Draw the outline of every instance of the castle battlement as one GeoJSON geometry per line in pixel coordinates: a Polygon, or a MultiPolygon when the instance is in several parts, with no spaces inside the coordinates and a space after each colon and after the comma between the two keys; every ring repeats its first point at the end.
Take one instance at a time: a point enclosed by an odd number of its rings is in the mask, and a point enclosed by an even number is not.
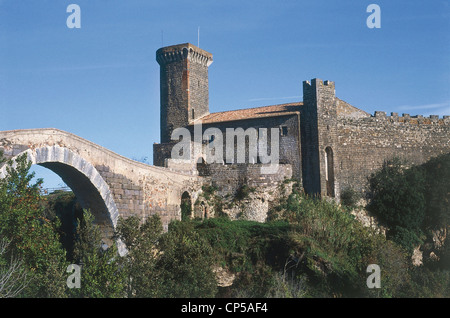
{"type": "Polygon", "coordinates": [[[313,95],[317,94],[315,93],[320,93],[321,91],[326,92],[331,96],[335,96],[335,82],[327,80],[324,81],[320,79],[316,78],[315,78],[310,81],[303,81],[303,90],[304,96],[313,95]]]}
{"type": "Polygon", "coordinates": [[[438,115],[430,115],[426,117],[422,115],[416,115],[412,116],[407,113],[402,113],[401,117],[397,112],[391,112],[390,116],[387,115],[385,111],[376,111],[368,118],[376,119],[385,120],[393,122],[407,123],[416,124],[439,124],[444,125],[450,124],[450,116],[444,116],[440,118],[438,115]]]}
{"type": "Polygon", "coordinates": [[[157,62],[161,65],[168,64],[174,62],[178,62],[187,59],[192,62],[196,62],[205,66],[209,66],[213,62],[213,58],[212,54],[193,45],[188,43],[165,47],[158,49],[156,53],[156,58],[157,62]]]}
{"type": "Polygon", "coordinates": [[[305,79],[304,84],[305,84],[310,87],[315,86],[317,86],[317,84],[332,87],[330,86],[334,87],[336,82],[327,80],[324,81],[320,79],[316,78],[315,78],[310,81],[306,80],[305,79]]]}
{"type": "Polygon", "coordinates": [[[156,55],[156,59],[160,66],[160,103],[161,116],[160,120],[161,142],[166,143],[170,142],[173,130],[179,127],[185,127],[199,118],[209,114],[209,99],[208,68],[211,64],[213,60],[212,54],[189,43],[175,45],[164,47],[157,50],[156,55]]]}

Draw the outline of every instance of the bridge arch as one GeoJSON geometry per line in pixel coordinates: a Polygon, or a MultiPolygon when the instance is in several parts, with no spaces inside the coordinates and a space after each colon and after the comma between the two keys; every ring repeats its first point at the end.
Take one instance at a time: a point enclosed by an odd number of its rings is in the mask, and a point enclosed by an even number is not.
{"type": "MultiPolygon", "coordinates": [[[[183,192],[188,191],[191,196],[192,202],[196,200],[203,184],[203,178],[190,169],[188,171],[182,167],[156,167],[124,157],[112,151],[76,135],[55,128],[42,128],[5,131],[0,131],[0,150],[4,152],[5,157],[12,158],[26,152],[32,164],[43,166],[57,173],[73,191],[84,207],[91,208],[96,222],[103,226],[104,239],[115,229],[120,216],[125,219],[131,216],[138,216],[143,223],[149,216],[156,214],[160,216],[165,232],[171,220],[180,219],[180,203],[183,192]]],[[[120,241],[116,241],[120,255],[125,255],[127,250],[124,244],[120,241]]],[[[0,178],[2,172],[0,167],[0,178]]]]}
{"type": "MultiPolygon", "coordinates": [[[[13,157],[14,159],[26,152],[28,159],[31,163],[45,167],[57,174],[72,190],[83,208],[90,209],[94,216],[96,224],[98,224],[101,230],[103,241],[108,245],[112,244],[112,239],[118,220],[119,212],[108,185],[98,171],[92,164],[82,157],[68,148],[56,145],[52,146],[46,146],[34,149],[28,149],[13,157]]],[[[116,241],[118,249],[120,255],[125,255],[126,251],[125,245],[120,240],[116,241]]],[[[0,171],[0,177],[5,176],[5,166],[0,171]]]]}

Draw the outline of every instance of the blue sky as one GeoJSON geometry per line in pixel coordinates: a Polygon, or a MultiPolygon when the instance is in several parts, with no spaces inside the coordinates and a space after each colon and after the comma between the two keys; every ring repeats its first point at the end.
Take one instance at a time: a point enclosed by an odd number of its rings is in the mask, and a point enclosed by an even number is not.
{"type": "MultiPolygon", "coordinates": [[[[73,133],[130,158],[152,160],[152,144],[159,141],[159,66],[155,59],[155,52],[159,47],[189,42],[197,46],[200,27],[200,47],[212,53],[215,61],[209,68],[210,112],[261,106],[302,100],[302,81],[314,78],[335,81],[338,97],[370,113],[376,110],[423,115],[450,115],[450,0],[410,1],[317,0],[257,1],[239,0],[218,1],[132,0],[0,0],[0,130],[53,127],[73,133]],[[373,2],[381,7],[381,29],[371,29],[366,26],[367,6],[373,2]],[[66,24],[68,5],[74,3],[81,7],[81,29],[69,29],[66,24]]],[[[41,168],[36,170],[50,188],[61,183],[41,168]]]]}

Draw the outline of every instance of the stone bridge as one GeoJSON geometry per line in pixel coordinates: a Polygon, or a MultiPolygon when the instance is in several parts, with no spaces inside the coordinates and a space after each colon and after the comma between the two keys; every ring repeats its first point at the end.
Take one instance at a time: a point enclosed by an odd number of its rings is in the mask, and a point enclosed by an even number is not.
{"type": "MultiPolygon", "coordinates": [[[[88,208],[94,214],[96,222],[100,227],[106,243],[111,243],[112,233],[116,227],[119,215],[125,218],[136,214],[143,222],[149,215],[158,214],[161,218],[165,231],[171,219],[181,219],[181,210],[180,206],[182,195],[188,193],[192,203],[196,200],[201,190],[201,178],[194,172],[178,171],[171,169],[144,164],[121,156],[109,150],[73,134],[56,129],[29,129],[25,130],[0,131],[0,150],[4,151],[4,156],[11,159],[26,152],[30,162],[47,168],[59,175],[66,184],[71,188],[83,208],[88,208]]],[[[122,256],[126,250],[122,243],[118,242],[119,252],[122,256]]],[[[5,172],[4,166],[0,171],[0,178],[5,172]]]]}

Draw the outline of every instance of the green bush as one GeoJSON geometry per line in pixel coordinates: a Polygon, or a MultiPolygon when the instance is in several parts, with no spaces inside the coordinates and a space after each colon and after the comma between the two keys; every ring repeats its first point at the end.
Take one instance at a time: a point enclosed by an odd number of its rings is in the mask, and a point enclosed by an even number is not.
{"type": "Polygon", "coordinates": [[[430,229],[436,229],[448,227],[450,224],[450,153],[433,158],[419,167],[413,167],[413,169],[422,169],[426,176],[424,193],[426,201],[426,213],[425,224],[430,229]]]}
{"type": "Polygon", "coordinates": [[[240,201],[241,201],[249,197],[250,193],[253,193],[256,189],[245,184],[244,184],[237,189],[235,195],[235,200],[240,201]]]}
{"type": "Polygon", "coordinates": [[[74,261],[82,267],[81,278],[81,287],[70,289],[68,294],[72,297],[89,298],[113,298],[125,296],[125,279],[124,272],[120,269],[117,249],[114,243],[111,247],[105,248],[102,247],[102,239],[99,227],[94,224],[94,217],[89,210],[85,210],[82,220],[78,225],[76,233],[76,239],[74,247],[74,261]]]}
{"type": "Polygon", "coordinates": [[[370,191],[371,199],[367,207],[370,212],[389,229],[387,235],[395,241],[410,251],[418,244],[421,243],[422,231],[425,219],[426,203],[424,192],[425,192],[426,181],[423,169],[407,169],[404,162],[395,158],[384,163],[381,170],[371,175],[369,179],[370,191]]]}
{"type": "Polygon", "coordinates": [[[367,209],[375,214],[378,219],[390,227],[397,226],[413,230],[420,229],[423,223],[425,214],[425,199],[424,195],[425,183],[425,176],[422,170],[416,169],[406,169],[403,162],[395,158],[393,160],[385,162],[379,172],[372,174],[369,180],[370,188],[370,192],[372,197],[367,209]]]}
{"type": "Polygon", "coordinates": [[[361,195],[352,188],[350,186],[342,191],[340,198],[343,205],[351,208],[356,207],[356,206],[358,202],[361,197],[361,195]]]}
{"type": "Polygon", "coordinates": [[[261,260],[267,261],[273,264],[276,263],[276,257],[283,255],[286,251],[286,234],[290,228],[286,222],[275,222],[261,223],[253,221],[239,220],[232,221],[227,218],[214,218],[197,223],[196,229],[211,245],[215,253],[216,260],[235,272],[248,271],[252,271],[256,263],[261,260]]]}
{"type": "Polygon", "coordinates": [[[189,197],[185,198],[182,197],[182,200],[180,208],[181,210],[181,219],[184,220],[190,219],[192,214],[192,208],[191,201],[189,197]]]}
{"type": "Polygon", "coordinates": [[[425,266],[419,266],[421,267],[416,267],[411,270],[411,278],[407,285],[401,291],[400,297],[417,298],[450,298],[450,272],[447,266],[447,270],[437,269],[438,270],[433,270],[425,266]]]}
{"type": "Polygon", "coordinates": [[[369,264],[383,264],[385,278],[382,287],[378,294],[391,296],[396,294],[399,280],[386,278],[390,277],[405,277],[405,270],[408,261],[401,248],[389,241],[382,235],[369,228],[364,227],[345,209],[333,202],[296,194],[291,194],[287,200],[283,200],[279,210],[279,219],[288,220],[292,228],[289,234],[290,253],[301,260],[296,269],[298,277],[307,277],[307,283],[305,287],[309,296],[318,297],[373,296],[365,284],[367,276],[366,269],[369,264]],[[387,266],[390,260],[396,258],[396,266],[387,266]]]}
{"type": "Polygon", "coordinates": [[[195,231],[193,222],[187,221],[172,221],[169,225],[169,231],[160,237],[161,254],[158,260],[157,267],[160,272],[160,278],[163,282],[162,287],[162,297],[171,297],[182,298],[191,297],[195,298],[204,297],[214,297],[217,292],[217,284],[213,270],[214,260],[213,255],[213,251],[209,243],[200,235],[195,231]]]}
{"type": "Polygon", "coordinates": [[[126,276],[126,291],[127,297],[161,297],[161,283],[157,267],[157,263],[159,255],[159,239],[163,231],[161,220],[157,215],[152,215],[142,225],[138,217],[132,216],[125,219],[120,216],[117,227],[117,235],[127,247],[128,252],[126,256],[122,257],[120,261],[126,276]]]}
{"type": "Polygon", "coordinates": [[[127,245],[128,253],[122,261],[124,270],[127,276],[127,297],[162,297],[166,298],[179,297],[214,297],[217,292],[217,285],[213,271],[214,260],[211,247],[207,241],[194,230],[195,221],[188,220],[182,221],[171,221],[168,232],[162,233],[161,219],[156,215],[152,215],[141,225],[137,217],[130,217],[126,219],[120,218],[117,229],[119,238],[127,245]]]}

